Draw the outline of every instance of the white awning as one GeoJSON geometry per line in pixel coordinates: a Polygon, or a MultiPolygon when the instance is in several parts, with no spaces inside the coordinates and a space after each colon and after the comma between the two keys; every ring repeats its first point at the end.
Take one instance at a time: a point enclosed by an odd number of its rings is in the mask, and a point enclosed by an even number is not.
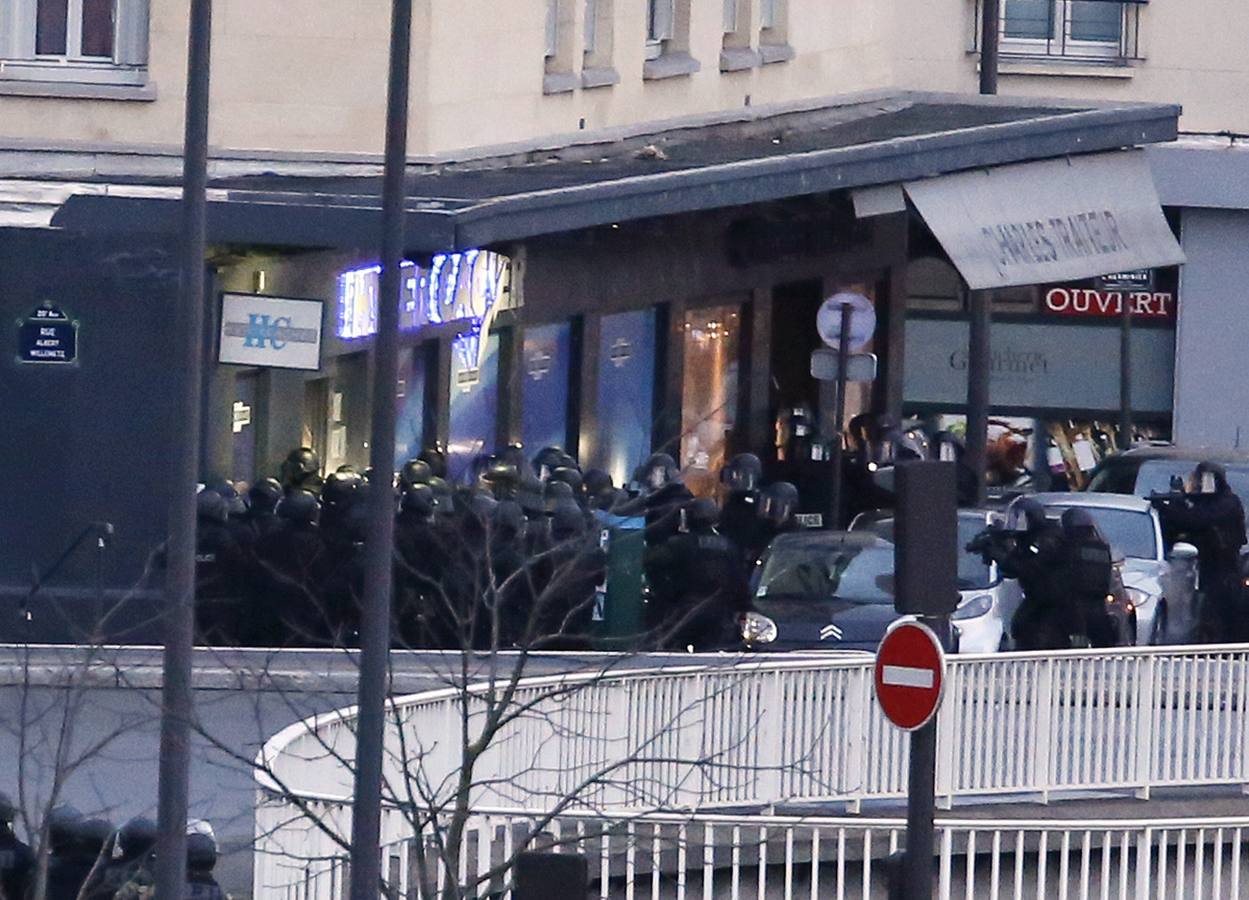
{"type": "Polygon", "coordinates": [[[1079,280],[1113,272],[1181,264],[1185,257],[1164,217],[1144,151],[1134,150],[1034,162],[952,174],[905,184],[908,196],[967,283],[973,290],[1079,280]]]}

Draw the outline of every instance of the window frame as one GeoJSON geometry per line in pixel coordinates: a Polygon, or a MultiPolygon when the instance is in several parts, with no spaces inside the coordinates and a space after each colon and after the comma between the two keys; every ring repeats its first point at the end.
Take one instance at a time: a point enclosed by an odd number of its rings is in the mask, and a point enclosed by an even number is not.
{"type": "Polygon", "coordinates": [[[676,0],[647,0],[646,15],[646,60],[656,60],[668,51],[669,45],[675,36],[676,0]]]}
{"type": "Polygon", "coordinates": [[[1112,60],[1127,58],[1125,40],[1129,25],[1128,18],[1129,0],[1098,0],[1104,3],[1117,5],[1119,10],[1119,36],[1115,41],[1078,39],[1071,36],[1074,4],[1077,0],[1047,0],[1050,13],[1049,36],[1045,38],[1017,37],[1008,35],[1007,3],[1003,0],[999,26],[999,36],[1003,55],[1068,59],[1112,60]]]}
{"type": "Polygon", "coordinates": [[[149,0],[115,0],[113,20],[113,53],[111,57],[84,57],[73,53],[81,50],[82,0],[70,0],[68,5],[66,54],[36,54],[36,37],[38,0],[10,0],[0,4],[0,82],[46,83],[142,87],[148,85],[148,71],[150,8],[149,0]]]}

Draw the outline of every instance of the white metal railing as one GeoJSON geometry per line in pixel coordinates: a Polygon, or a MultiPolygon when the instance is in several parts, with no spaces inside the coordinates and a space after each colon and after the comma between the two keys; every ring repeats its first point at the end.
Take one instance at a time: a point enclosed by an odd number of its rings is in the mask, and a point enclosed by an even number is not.
{"type": "MultiPolygon", "coordinates": [[[[558,818],[545,829],[554,850],[587,857],[593,896],[601,898],[717,898],[885,898],[887,890],[886,858],[904,842],[905,820],[897,819],[653,814],[620,821],[579,813],[558,818]]],[[[1140,898],[1240,898],[1249,887],[1249,817],[1199,819],[1074,821],[938,819],[935,870],[939,898],[996,898],[1019,900],[1038,898],[1140,898]]],[[[525,833],[540,814],[495,810],[475,817],[458,875],[460,885],[476,885],[476,896],[507,896],[508,877],[495,869],[516,850],[516,833],[525,833]]],[[[345,854],[340,849],[320,859],[268,866],[257,880],[257,900],[344,900],[349,878],[345,854]]],[[[446,875],[421,878],[421,856],[429,852],[429,835],[395,841],[383,848],[383,871],[391,897],[434,900],[446,884],[446,875]]]]}
{"type": "MultiPolygon", "coordinates": [[[[533,707],[503,730],[474,772],[473,808],[548,809],[561,798],[574,798],[573,810],[700,810],[806,801],[843,803],[854,812],[864,800],[897,799],[905,794],[906,739],[883,720],[872,695],[872,660],[867,656],[756,658],[681,667],[525,680],[513,703],[533,707]]],[[[939,724],[938,793],[947,806],[955,798],[1030,795],[1045,799],[1067,792],[1110,789],[1145,796],[1157,786],[1249,785],[1249,645],[951,657],[939,724]]],[[[349,834],[350,762],[354,755],[353,710],[347,709],[294,725],[270,740],[260,754],[261,807],[256,817],[261,849],[275,858],[257,865],[257,886],[270,863],[282,858],[309,859],[310,821],[300,806],[312,803],[339,834],[349,834]]],[[[387,736],[387,800],[402,804],[415,774],[443,799],[460,767],[462,716],[472,732],[482,720],[485,688],[479,686],[471,703],[455,688],[395,700],[387,736]]],[[[404,841],[412,830],[404,817],[392,809],[383,830],[386,842],[404,841]]]]}

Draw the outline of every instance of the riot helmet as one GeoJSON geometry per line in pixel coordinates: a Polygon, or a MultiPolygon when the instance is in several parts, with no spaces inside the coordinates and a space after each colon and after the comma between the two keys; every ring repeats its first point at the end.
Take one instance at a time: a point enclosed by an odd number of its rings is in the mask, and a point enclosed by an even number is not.
{"type": "Polygon", "coordinates": [[[561,502],[568,501],[575,503],[575,494],[572,487],[566,482],[549,480],[543,490],[543,495],[545,510],[549,513],[553,512],[561,502]]]}
{"type": "Polygon", "coordinates": [[[70,804],[61,804],[51,809],[48,814],[47,823],[49,842],[52,852],[63,853],[73,849],[78,839],[78,830],[83,820],[81,812],[70,804]]]}
{"type": "Polygon", "coordinates": [[[1060,522],[1066,537],[1073,540],[1082,541],[1095,540],[1104,544],[1105,540],[1095,519],[1086,509],[1078,508],[1070,508],[1062,513],[1060,522]]]}
{"type": "Polygon", "coordinates": [[[642,490],[647,493],[657,491],[668,484],[681,481],[681,473],[675,461],[670,455],[663,453],[654,453],[643,464],[639,473],[642,490]]]}
{"type": "Polygon", "coordinates": [[[365,483],[363,477],[353,470],[345,472],[340,469],[326,478],[322,491],[321,498],[327,508],[342,508],[348,505],[363,487],[365,483]]]}
{"type": "Polygon", "coordinates": [[[417,458],[427,463],[433,477],[446,479],[448,471],[448,465],[446,453],[440,446],[435,445],[421,451],[417,458]]]}
{"type": "Polygon", "coordinates": [[[553,505],[550,527],[551,537],[558,542],[571,541],[583,536],[586,524],[584,514],[576,502],[570,499],[561,499],[553,505]]]}
{"type": "Polygon", "coordinates": [[[252,485],[248,493],[248,501],[249,509],[255,513],[272,513],[283,496],[283,490],[281,485],[275,478],[266,478],[252,485]]]}
{"type": "Polygon", "coordinates": [[[316,496],[309,491],[297,490],[284,497],[277,507],[277,514],[283,519],[294,524],[307,525],[317,525],[320,517],[320,505],[316,496]]]}
{"type": "Polygon", "coordinates": [[[521,471],[511,462],[496,457],[482,474],[480,478],[481,483],[498,500],[510,499],[514,498],[520,479],[521,471]]]}
{"type": "Polygon", "coordinates": [[[612,476],[607,472],[601,469],[589,469],[583,477],[583,490],[591,505],[599,509],[609,509],[615,499],[615,488],[612,476]]]}
{"type": "Polygon", "coordinates": [[[568,484],[577,496],[582,495],[584,488],[584,478],[579,469],[565,465],[561,465],[552,470],[548,477],[548,481],[561,481],[568,484]]]}
{"type": "Polygon", "coordinates": [[[217,861],[218,851],[215,839],[206,833],[190,833],[186,838],[187,866],[188,870],[196,872],[203,872],[212,871],[217,861]]]}
{"type": "Polygon", "coordinates": [[[360,474],[358,470],[354,465],[348,464],[342,464],[336,468],[335,472],[343,474],[360,474]]]}
{"type": "Polygon", "coordinates": [[[157,824],[147,817],[135,817],[124,824],[118,834],[118,845],[123,859],[133,860],[149,852],[155,845],[157,838],[157,824]]]}
{"type": "Polygon", "coordinates": [[[554,446],[549,446],[540,450],[535,456],[532,462],[534,475],[544,482],[552,471],[561,466],[564,460],[565,454],[562,448],[554,446]]]}
{"type": "Polygon", "coordinates": [[[417,484],[409,487],[404,491],[401,502],[401,510],[427,519],[434,514],[437,505],[437,501],[432,488],[426,484],[417,484]]]}
{"type": "Polygon", "coordinates": [[[206,489],[198,494],[196,500],[197,518],[202,522],[224,523],[228,521],[229,509],[226,499],[214,490],[206,489]]]}
{"type": "Polygon", "coordinates": [[[512,465],[518,473],[524,472],[528,468],[529,463],[522,445],[515,443],[510,443],[496,454],[496,460],[512,465]]]}
{"type": "Polygon", "coordinates": [[[719,522],[719,509],[715,502],[709,498],[698,498],[688,505],[684,511],[688,530],[705,530],[714,528],[719,522]]]}
{"type": "Polygon", "coordinates": [[[1023,496],[1014,499],[1007,507],[1005,513],[1005,530],[1023,534],[1033,534],[1037,532],[1044,526],[1046,519],[1046,514],[1044,509],[1038,501],[1031,497],[1023,496]]]}
{"type": "Polygon", "coordinates": [[[782,527],[788,523],[797,510],[799,499],[798,489],[790,482],[781,481],[769,485],[762,491],[757,514],[775,527],[782,527]]]}
{"type": "Polygon", "coordinates": [[[281,469],[281,481],[287,489],[298,488],[308,479],[319,475],[321,467],[319,457],[314,450],[305,447],[295,449],[290,452],[283,463],[281,469]]]}
{"type": "Polygon", "coordinates": [[[406,462],[401,469],[399,476],[400,487],[405,490],[412,486],[420,484],[428,484],[433,476],[430,464],[422,459],[411,459],[406,462]]]}
{"type": "Polygon", "coordinates": [[[760,458],[752,453],[742,453],[733,457],[720,471],[720,480],[731,492],[740,493],[754,492],[762,479],[763,468],[760,458]]]}
{"type": "Polygon", "coordinates": [[[1187,493],[1202,495],[1212,495],[1225,493],[1229,489],[1225,470],[1220,464],[1204,461],[1198,464],[1189,477],[1186,487],[1187,493]]]}

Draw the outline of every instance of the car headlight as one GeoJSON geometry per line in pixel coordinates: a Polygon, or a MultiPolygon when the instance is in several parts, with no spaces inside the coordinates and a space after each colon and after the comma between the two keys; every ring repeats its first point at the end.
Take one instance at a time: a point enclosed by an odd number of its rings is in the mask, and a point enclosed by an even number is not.
{"type": "Polygon", "coordinates": [[[1152,601],[1153,597],[1151,594],[1138,588],[1125,587],[1125,593],[1128,600],[1128,611],[1146,606],[1152,601]]]}
{"type": "Polygon", "coordinates": [[[954,620],[963,620],[977,618],[987,614],[993,609],[993,597],[989,594],[981,594],[970,598],[958,606],[952,615],[954,620]]]}
{"type": "Polygon", "coordinates": [[[778,635],[778,630],[775,622],[768,617],[756,612],[748,612],[742,616],[740,624],[742,639],[749,644],[765,644],[775,642],[778,635]]]}

